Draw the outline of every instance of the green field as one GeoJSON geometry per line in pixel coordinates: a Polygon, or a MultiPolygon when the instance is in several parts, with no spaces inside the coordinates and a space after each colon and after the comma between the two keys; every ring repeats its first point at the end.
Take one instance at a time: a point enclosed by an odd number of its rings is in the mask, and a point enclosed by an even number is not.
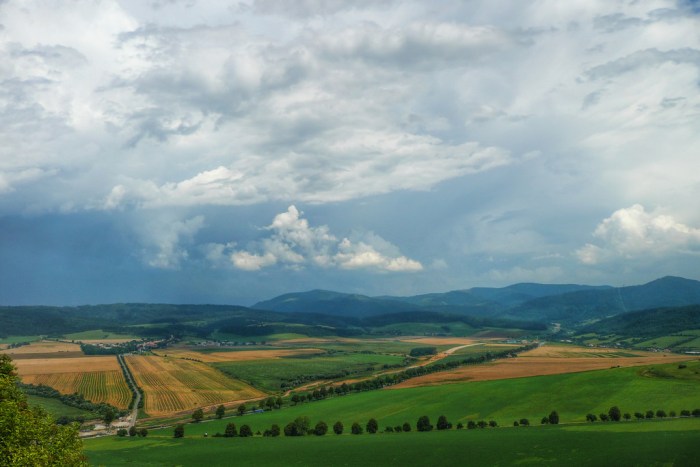
{"type": "MultiPolygon", "coordinates": [[[[679,370],[677,365],[656,365],[632,368],[620,368],[578,373],[504,380],[450,384],[427,387],[392,390],[378,390],[333,397],[323,401],[311,402],[259,414],[252,414],[232,419],[237,424],[248,423],[254,431],[264,431],[274,423],[283,426],[298,416],[308,416],[315,425],[320,419],[331,425],[340,419],[348,428],[353,422],[365,423],[371,418],[377,419],[381,428],[410,422],[413,426],[420,415],[428,415],[434,423],[440,415],[446,415],[452,423],[493,419],[501,426],[512,425],[513,421],[526,417],[534,424],[552,410],[557,410],[562,422],[585,422],[586,414],[607,412],[610,407],[616,405],[624,412],[630,412],[662,409],[668,412],[700,408],[698,389],[700,382],[700,361],[688,362],[686,369],[679,370]]],[[[228,420],[217,420],[188,426],[187,431],[194,435],[222,432],[228,420]]],[[[164,434],[169,437],[171,430],[164,434]]]]}
{"type": "Polygon", "coordinates": [[[424,335],[440,335],[461,337],[473,335],[477,330],[471,326],[461,322],[451,322],[449,323],[399,323],[378,327],[372,328],[372,333],[376,335],[381,335],[385,334],[394,335],[417,336],[424,335]]]}
{"type": "Polygon", "coordinates": [[[387,365],[402,365],[405,357],[393,355],[361,353],[340,353],[335,355],[308,356],[235,362],[214,363],[212,365],[230,376],[244,381],[258,388],[270,391],[279,391],[283,383],[292,384],[296,386],[304,382],[341,377],[351,377],[371,374],[387,365]]]}
{"type": "Polygon", "coordinates": [[[80,341],[81,340],[91,340],[114,339],[130,339],[137,340],[141,338],[133,335],[121,334],[105,331],[99,329],[97,330],[91,330],[73,333],[64,335],[65,339],[80,341]]]}
{"type": "Polygon", "coordinates": [[[42,336],[33,335],[29,336],[18,336],[0,337],[0,344],[12,344],[22,342],[32,342],[36,341],[41,340],[42,336]]]}
{"type": "Polygon", "coordinates": [[[156,466],[171,465],[193,466],[200,465],[214,466],[243,465],[257,466],[276,465],[330,466],[337,465],[509,465],[646,466],[659,465],[690,466],[698,464],[697,442],[700,437],[700,418],[663,421],[614,423],[576,426],[557,426],[518,428],[505,428],[422,433],[388,433],[339,436],[332,434],[321,437],[310,436],[299,438],[207,438],[186,434],[184,439],[161,438],[150,435],[146,438],[104,438],[85,441],[86,454],[93,465],[117,466],[122,465],[156,466]]]}
{"type": "Polygon", "coordinates": [[[72,418],[81,416],[87,419],[100,417],[97,414],[77,408],[63,404],[58,399],[49,398],[33,395],[27,395],[27,401],[32,406],[39,406],[43,408],[52,415],[57,418],[64,416],[72,418]]]}

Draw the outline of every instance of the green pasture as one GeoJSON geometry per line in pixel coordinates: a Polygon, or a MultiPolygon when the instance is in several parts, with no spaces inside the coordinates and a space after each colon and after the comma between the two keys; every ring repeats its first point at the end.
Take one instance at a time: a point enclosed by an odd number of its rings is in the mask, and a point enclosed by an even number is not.
{"type": "Polygon", "coordinates": [[[33,336],[16,336],[0,337],[0,344],[12,344],[22,342],[32,342],[36,341],[41,340],[43,336],[31,335],[33,336]]]}
{"type": "Polygon", "coordinates": [[[422,336],[424,335],[429,336],[438,335],[463,337],[472,335],[477,331],[473,327],[461,322],[451,322],[447,323],[398,323],[382,326],[372,327],[372,334],[379,335],[387,335],[422,336]]]}
{"type": "Polygon", "coordinates": [[[674,346],[677,344],[687,340],[690,338],[688,336],[674,335],[664,336],[658,337],[637,343],[634,347],[641,348],[655,347],[660,348],[669,348],[674,346]]]}
{"type": "Polygon", "coordinates": [[[57,399],[44,397],[33,395],[26,395],[29,405],[41,407],[56,418],[64,416],[72,418],[81,416],[87,419],[100,417],[98,415],[89,411],[84,410],[64,404],[57,399]]]}
{"type": "Polygon", "coordinates": [[[252,466],[283,465],[323,466],[414,465],[508,465],[651,466],[658,465],[691,466],[698,464],[697,442],[700,437],[700,419],[678,419],[658,422],[626,422],[572,426],[544,426],[467,430],[434,431],[427,433],[386,433],[338,436],[331,433],[323,436],[264,438],[206,438],[189,433],[186,426],[185,438],[177,439],[149,436],[145,438],[99,438],[85,441],[85,451],[92,465],[116,466],[125,465],[154,466],[226,466],[233,465],[252,466]]]}
{"type": "MultiPolygon", "coordinates": [[[[414,425],[420,415],[428,415],[434,423],[443,413],[454,424],[471,420],[494,420],[503,426],[512,424],[515,419],[527,418],[534,424],[553,410],[558,411],[562,422],[584,422],[587,413],[599,414],[616,405],[624,412],[630,413],[661,409],[667,412],[700,409],[699,387],[700,361],[687,362],[685,369],[678,369],[678,364],[609,369],[579,373],[491,381],[458,383],[416,388],[378,390],[333,397],[322,401],[304,403],[279,410],[229,419],[208,421],[187,426],[186,430],[196,436],[224,431],[226,423],[249,424],[254,432],[267,430],[273,423],[283,426],[298,416],[308,416],[314,424],[321,419],[330,425],[340,420],[349,428],[353,422],[364,424],[371,418],[377,419],[380,426],[394,426],[408,422],[414,425]]],[[[151,435],[170,437],[172,429],[155,431],[151,435]]]]}
{"type": "Polygon", "coordinates": [[[313,355],[237,362],[225,362],[211,364],[231,377],[247,382],[255,387],[270,391],[280,391],[282,383],[301,383],[337,377],[350,377],[367,375],[392,365],[402,365],[405,357],[393,355],[362,353],[340,353],[333,355],[325,355],[317,356],[313,355]]]}
{"type": "Polygon", "coordinates": [[[65,339],[78,341],[85,340],[119,339],[129,339],[136,340],[140,339],[140,337],[132,335],[115,333],[101,330],[100,328],[96,330],[91,330],[73,333],[64,335],[65,339]]]}

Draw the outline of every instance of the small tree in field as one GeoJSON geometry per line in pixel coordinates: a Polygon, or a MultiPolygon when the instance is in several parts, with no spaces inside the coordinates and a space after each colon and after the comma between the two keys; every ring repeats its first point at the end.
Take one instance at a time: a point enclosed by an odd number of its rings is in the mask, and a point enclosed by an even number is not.
{"type": "Polygon", "coordinates": [[[319,421],[316,425],[314,429],[314,434],[318,436],[322,436],[326,434],[328,430],[328,427],[326,423],[322,421],[319,421]]]}
{"type": "Polygon", "coordinates": [[[253,436],[253,433],[249,425],[245,424],[243,425],[242,425],[239,432],[239,436],[242,437],[249,437],[253,436]]]}
{"type": "Polygon", "coordinates": [[[144,438],[147,437],[148,433],[148,430],[145,428],[141,428],[138,432],[138,434],[139,436],[144,438]]]}
{"type": "Polygon", "coordinates": [[[136,426],[131,426],[129,429],[128,433],[130,437],[133,437],[137,435],[137,431],[135,427],[136,426]]]}
{"type": "Polygon", "coordinates": [[[637,420],[640,420],[645,418],[644,414],[640,412],[635,412],[635,414],[634,415],[637,420]]]}
{"type": "Polygon", "coordinates": [[[559,416],[557,412],[556,411],[552,411],[549,415],[548,418],[549,424],[558,424],[559,422],[559,416]]]}
{"type": "Polygon", "coordinates": [[[240,404],[237,409],[237,412],[239,416],[241,416],[245,413],[247,409],[245,405],[246,404],[240,404]]]}
{"type": "Polygon", "coordinates": [[[237,429],[235,424],[233,423],[228,423],[225,428],[224,434],[225,435],[223,436],[228,438],[237,436],[237,429]]]}
{"type": "Polygon", "coordinates": [[[371,434],[375,434],[378,430],[378,423],[376,419],[372,418],[368,421],[368,422],[366,426],[366,431],[371,434]]]}
{"type": "Polygon", "coordinates": [[[411,430],[411,425],[407,422],[405,422],[402,426],[402,431],[405,432],[410,432],[411,430]]]}
{"type": "Polygon", "coordinates": [[[586,415],[586,420],[590,422],[596,422],[597,420],[597,416],[594,414],[590,413],[586,415]]]}
{"type": "Polygon", "coordinates": [[[219,419],[223,418],[225,414],[225,409],[224,405],[219,405],[216,410],[216,417],[219,419]]]}
{"type": "Polygon", "coordinates": [[[417,431],[422,432],[426,431],[430,431],[434,428],[433,427],[430,423],[429,417],[427,416],[420,416],[417,422],[416,428],[417,426],[417,431]]]}
{"type": "Polygon", "coordinates": [[[337,421],[333,426],[333,430],[336,435],[339,435],[343,433],[344,427],[341,421],[337,421]]]}
{"type": "Polygon", "coordinates": [[[438,419],[436,426],[437,430],[446,430],[451,428],[452,424],[448,422],[448,421],[446,417],[447,416],[441,415],[438,419]]]}
{"type": "Polygon", "coordinates": [[[357,435],[362,434],[363,430],[360,424],[356,422],[354,422],[351,427],[351,432],[353,435],[357,435]]]}
{"type": "Polygon", "coordinates": [[[202,409],[200,407],[193,412],[192,417],[193,421],[196,423],[200,422],[204,417],[204,414],[202,409]]]}
{"type": "Polygon", "coordinates": [[[183,438],[184,436],[184,425],[182,424],[177,424],[174,430],[174,438],[183,438]]]}
{"type": "Polygon", "coordinates": [[[618,406],[614,406],[609,409],[608,413],[610,420],[615,421],[620,421],[621,417],[621,411],[618,406]]]}
{"type": "Polygon", "coordinates": [[[624,412],[623,417],[626,421],[629,421],[631,419],[631,415],[629,413],[625,413],[624,412]]]}
{"type": "Polygon", "coordinates": [[[520,419],[520,425],[523,426],[529,426],[530,424],[529,420],[527,418],[524,418],[520,419]]]}
{"type": "Polygon", "coordinates": [[[660,409],[656,411],[656,417],[659,418],[665,418],[667,415],[665,411],[660,409]]]}

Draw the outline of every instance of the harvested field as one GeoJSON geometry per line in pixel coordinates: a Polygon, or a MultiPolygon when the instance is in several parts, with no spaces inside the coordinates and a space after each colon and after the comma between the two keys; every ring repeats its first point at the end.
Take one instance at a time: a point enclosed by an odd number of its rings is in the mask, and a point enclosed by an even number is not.
{"type": "Polygon", "coordinates": [[[521,357],[538,357],[561,358],[603,358],[624,357],[647,356],[654,356],[658,353],[650,353],[641,351],[609,348],[597,348],[577,346],[544,345],[521,354],[521,357]]]}
{"type": "Polygon", "coordinates": [[[39,358],[54,358],[79,357],[84,355],[78,344],[52,341],[42,341],[10,349],[1,350],[10,356],[14,359],[39,358]]]}
{"type": "Polygon", "coordinates": [[[48,358],[22,359],[15,362],[18,368],[19,375],[23,377],[28,375],[45,374],[77,372],[121,371],[115,356],[83,356],[74,358],[48,358]]]}
{"type": "Polygon", "coordinates": [[[626,367],[656,364],[670,363],[689,360],[687,355],[654,353],[636,357],[615,357],[601,358],[596,356],[588,357],[572,357],[568,358],[556,357],[521,356],[514,358],[504,359],[493,363],[462,367],[452,371],[439,372],[411,379],[391,387],[390,389],[436,385],[455,382],[496,380],[580,372],[595,370],[608,369],[612,367],[626,367]]]}
{"type": "Polygon", "coordinates": [[[267,359],[272,359],[295,356],[301,356],[325,353],[320,349],[307,348],[305,349],[281,349],[259,350],[243,350],[212,352],[200,352],[190,349],[170,349],[154,352],[158,356],[189,359],[207,363],[234,362],[267,359]]]}
{"type": "Polygon", "coordinates": [[[54,358],[20,359],[15,361],[21,380],[25,383],[37,385],[41,384],[49,386],[64,394],[70,394],[77,392],[89,400],[95,402],[106,402],[120,408],[127,408],[131,398],[131,394],[115,356],[83,356],[74,358],[54,358]]]}
{"type": "Polygon", "coordinates": [[[241,401],[263,396],[262,392],[242,382],[229,378],[221,372],[203,363],[177,358],[150,356],[126,356],[126,360],[139,386],[145,391],[145,411],[152,416],[161,416],[201,407],[235,401],[241,401]]]}

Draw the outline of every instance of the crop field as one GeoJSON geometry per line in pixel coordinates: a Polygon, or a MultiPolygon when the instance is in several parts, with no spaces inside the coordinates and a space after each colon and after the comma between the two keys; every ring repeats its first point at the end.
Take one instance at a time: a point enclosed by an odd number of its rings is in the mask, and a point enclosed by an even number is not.
{"type": "Polygon", "coordinates": [[[196,360],[207,363],[248,361],[279,358],[286,357],[310,355],[324,353],[323,350],[311,348],[277,349],[252,350],[210,351],[202,352],[195,349],[177,348],[172,348],[164,350],[152,352],[157,355],[178,358],[187,358],[196,360]]]}
{"type": "Polygon", "coordinates": [[[239,401],[264,396],[262,392],[242,382],[229,378],[221,372],[203,363],[187,360],[154,356],[127,356],[125,359],[139,386],[145,391],[145,410],[149,415],[156,416],[168,415],[176,412],[228,402],[239,401]]]}
{"type": "Polygon", "coordinates": [[[687,355],[640,352],[638,357],[628,352],[623,352],[626,356],[610,356],[606,353],[599,354],[593,351],[584,357],[574,355],[579,351],[568,350],[564,347],[542,347],[522,354],[515,358],[504,359],[493,363],[461,367],[454,370],[434,373],[405,381],[393,387],[400,388],[449,383],[464,381],[483,381],[518,378],[606,369],[614,367],[626,367],[675,362],[689,360],[687,355]],[[537,356],[543,352],[546,356],[537,356]]]}
{"type": "Polygon", "coordinates": [[[350,376],[368,375],[387,366],[404,364],[404,356],[395,355],[360,353],[343,353],[341,354],[317,356],[246,361],[213,364],[219,369],[235,378],[248,382],[254,386],[269,391],[279,391],[284,383],[295,386],[308,381],[342,378],[350,376]]]}
{"type": "Polygon", "coordinates": [[[635,345],[635,347],[640,348],[647,348],[651,347],[664,348],[669,348],[674,346],[677,344],[688,340],[688,336],[674,335],[669,336],[664,336],[651,339],[641,342],[635,345]]]}
{"type": "Polygon", "coordinates": [[[472,344],[461,347],[454,347],[438,355],[432,359],[436,363],[447,363],[453,361],[461,361],[466,358],[479,356],[480,355],[485,355],[490,352],[491,353],[514,349],[519,347],[518,345],[502,344],[472,344]]]}
{"type": "Polygon", "coordinates": [[[21,359],[14,361],[18,369],[18,373],[24,383],[37,385],[42,384],[53,388],[64,394],[80,393],[87,399],[93,402],[106,402],[120,408],[127,408],[131,398],[131,394],[115,356],[82,356],[84,357],[66,358],[21,359]]]}
{"type": "Polygon", "coordinates": [[[520,355],[524,358],[537,357],[562,358],[603,358],[626,357],[655,356],[659,354],[640,351],[632,351],[609,348],[604,348],[586,347],[566,345],[556,345],[546,344],[520,355]]]}
{"type": "Polygon", "coordinates": [[[53,341],[39,341],[27,345],[15,348],[1,351],[11,356],[13,360],[24,359],[57,358],[78,357],[84,355],[78,344],[53,341]]]}
{"type": "MultiPolygon", "coordinates": [[[[483,420],[496,420],[500,426],[511,426],[514,420],[527,418],[534,424],[553,410],[557,410],[563,423],[576,422],[585,423],[585,414],[605,412],[615,404],[624,412],[630,412],[662,409],[668,412],[700,408],[700,399],[697,392],[700,361],[692,361],[681,371],[677,365],[653,365],[637,368],[619,368],[597,371],[505,380],[460,383],[393,390],[389,389],[361,392],[298,405],[263,413],[187,426],[188,433],[195,436],[223,432],[226,423],[233,421],[239,426],[243,423],[249,424],[254,431],[263,431],[275,423],[283,426],[298,416],[308,416],[314,424],[321,419],[330,425],[339,420],[348,428],[356,421],[364,425],[371,418],[377,419],[380,427],[394,426],[408,422],[414,425],[419,416],[428,415],[433,423],[443,414],[453,423],[483,420]]],[[[166,430],[167,436],[173,430],[166,430]]]]}
{"type": "Polygon", "coordinates": [[[97,329],[99,330],[92,330],[64,335],[67,340],[73,340],[85,343],[121,343],[141,339],[136,336],[114,333],[97,329]]]}
{"type": "Polygon", "coordinates": [[[102,438],[85,441],[86,452],[91,464],[109,466],[130,465],[151,466],[172,465],[195,466],[205,463],[209,466],[229,466],[234,458],[236,465],[250,466],[285,465],[325,466],[412,465],[556,465],[599,466],[613,463],[618,466],[639,465],[663,465],[686,466],[697,465],[697,440],[700,436],[700,419],[683,419],[660,422],[622,423],[592,426],[555,426],[520,428],[506,428],[422,433],[414,432],[397,434],[393,433],[353,436],[328,434],[322,437],[311,436],[300,438],[208,438],[189,434],[187,425],[185,439],[174,440],[170,431],[163,438],[153,432],[146,438],[102,438]]]}

